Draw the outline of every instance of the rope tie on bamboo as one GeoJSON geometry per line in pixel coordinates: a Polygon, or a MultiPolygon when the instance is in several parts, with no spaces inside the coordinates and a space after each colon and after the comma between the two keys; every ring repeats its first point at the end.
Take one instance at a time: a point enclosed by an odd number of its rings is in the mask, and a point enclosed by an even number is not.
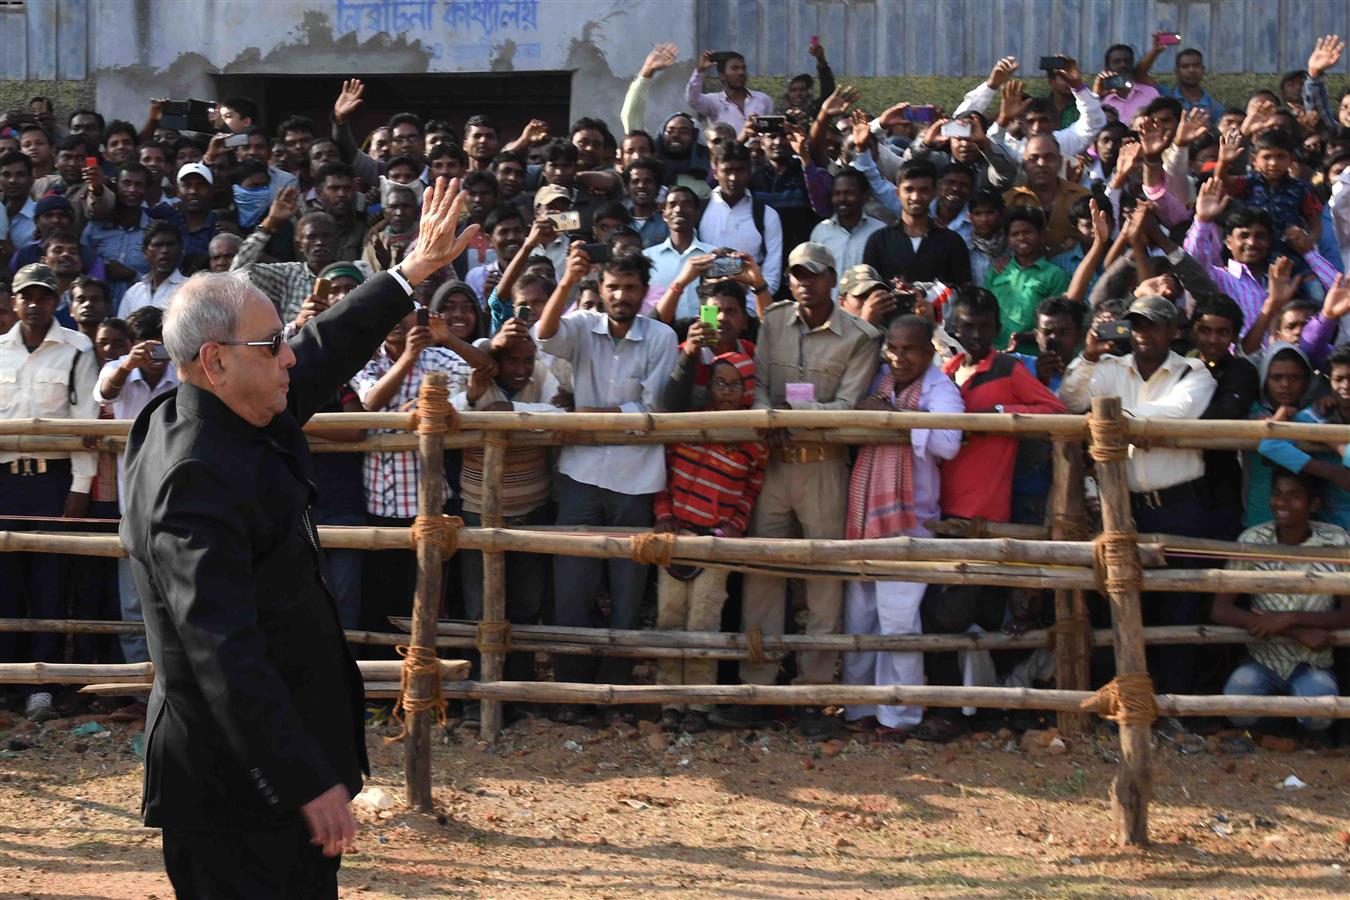
{"type": "Polygon", "coordinates": [[[1142,572],[1136,534],[1128,532],[1104,532],[1094,539],[1094,569],[1099,593],[1106,594],[1140,589],[1142,585],[1142,572]]]}
{"type": "Polygon", "coordinates": [[[1119,675],[1081,703],[1079,708],[1112,720],[1122,725],[1150,725],[1159,717],[1152,680],[1147,673],[1131,673],[1119,675]]]}
{"type": "Polygon", "coordinates": [[[1088,425],[1091,439],[1089,451],[1093,459],[1098,462],[1107,462],[1123,460],[1128,457],[1129,441],[1124,419],[1102,419],[1089,416],[1088,425]]]}
{"type": "Polygon", "coordinates": [[[1057,540],[1078,541],[1087,541],[1093,538],[1093,530],[1087,523],[1078,517],[1057,513],[1052,515],[1050,525],[1051,533],[1057,540]]]}
{"type": "Polygon", "coordinates": [[[442,695],[442,683],[439,660],[433,649],[416,645],[398,645],[395,649],[404,658],[400,673],[400,690],[398,699],[390,715],[390,721],[399,724],[399,734],[384,739],[386,744],[401,742],[407,736],[409,729],[408,723],[401,713],[412,715],[429,710],[436,710],[438,724],[444,726],[446,722],[447,699],[442,695]],[[413,679],[419,676],[432,676],[430,696],[424,697],[413,697],[408,694],[413,679]]]}
{"type": "Polygon", "coordinates": [[[674,555],[675,543],[675,535],[671,533],[641,533],[630,535],[630,554],[635,561],[641,564],[665,566],[670,564],[674,555]]]}
{"type": "Polygon", "coordinates": [[[761,628],[748,628],[745,633],[749,662],[754,665],[764,665],[769,661],[765,654],[763,644],[763,633],[761,628]]]}
{"type": "Polygon", "coordinates": [[[497,622],[479,621],[476,626],[474,639],[476,649],[481,653],[505,653],[510,650],[511,640],[511,622],[497,622]]]}
{"type": "Polygon", "coordinates": [[[437,546],[441,549],[444,557],[450,557],[456,552],[458,530],[464,526],[463,518],[444,515],[434,516],[424,516],[420,515],[415,518],[411,527],[410,540],[414,548],[424,542],[437,546]]]}
{"type": "Polygon", "coordinates": [[[1050,625],[1047,629],[1047,648],[1052,652],[1056,652],[1060,640],[1071,640],[1076,637],[1085,636],[1090,633],[1090,619],[1086,616],[1079,615],[1067,617],[1050,625]]]}
{"type": "Polygon", "coordinates": [[[459,418],[457,412],[449,401],[449,388],[423,384],[420,389],[415,408],[412,415],[409,430],[422,434],[444,433],[459,430],[459,418]]]}

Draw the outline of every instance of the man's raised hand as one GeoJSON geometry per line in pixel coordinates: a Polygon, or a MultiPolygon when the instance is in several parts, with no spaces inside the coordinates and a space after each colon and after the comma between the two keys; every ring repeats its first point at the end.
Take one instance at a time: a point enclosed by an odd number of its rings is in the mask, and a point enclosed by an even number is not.
{"type": "Polygon", "coordinates": [[[423,193],[423,207],[416,248],[399,266],[404,276],[413,286],[460,256],[479,233],[479,225],[471,224],[457,235],[456,230],[468,196],[460,192],[458,179],[448,180],[439,176],[434,184],[423,193]]]}
{"type": "Polygon", "coordinates": [[[987,83],[991,89],[997,90],[1008,81],[1019,66],[1017,59],[1013,56],[1006,56],[995,63],[991,70],[987,83]]]}
{"type": "Polygon", "coordinates": [[[668,68],[675,63],[678,57],[678,47],[675,43],[664,42],[656,44],[648,54],[640,71],[640,76],[648,78],[655,73],[668,68]]]}
{"type": "Polygon", "coordinates": [[[1345,47],[1345,42],[1337,35],[1326,35],[1318,40],[1307,62],[1308,77],[1314,79],[1320,78],[1323,73],[1337,64],[1345,47]]]}
{"type": "Polygon", "coordinates": [[[332,115],[335,124],[343,124],[359,108],[363,101],[364,83],[359,79],[351,79],[344,81],[342,89],[334,103],[332,115]]]}

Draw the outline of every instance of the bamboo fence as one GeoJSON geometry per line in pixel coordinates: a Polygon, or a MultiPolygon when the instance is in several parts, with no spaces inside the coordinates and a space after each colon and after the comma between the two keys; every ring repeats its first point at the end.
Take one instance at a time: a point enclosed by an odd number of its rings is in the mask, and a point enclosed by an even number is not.
{"type": "MultiPolygon", "coordinates": [[[[1055,710],[1065,731],[1082,731],[1092,711],[1120,721],[1121,763],[1112,791],[1112,815],[1120,844],[1145,844],[1152,777],[1149,724],[1156,715],[1350,716],[1350,699],[1153,695],[1144,659],[1145,643],[1245,643],[1254,639],[1243,630],[1210,626],[1143,628],[1138,599],[1142,591],[1350,593],[1350,572],[1312,574],[1214,569],[1166,570],[1168,555],[1350,561],[1350,552],[1263,547],[1134,532],[1123,452],[1131,440],[1157,446],[1244,448],[1273,437],[1319,446],[1350,441],[1350,427],[1285,422],[1195,421],[1126,418],[1117,400],[1096,399],[1090,416],[767,410],[665,414],[591,413],[451,413],[427,398],[442,386],[432,375],[423,386],[417,413],[346,413],[315,416],[306,426],[313,452],[415,451],[420,456],[419,519],[440,522],[442,454],[452,447],[479,447],[484,451],[484,505],[481,528],[422,529],[417,539],[418,577],[411,618],[393,621],[407,633],[347,632],[353,643],[411,646],[405,662],[361,663],[368,695],[397,697],[410,711],[405,757],[407,802],[428,809],[431,800],[430,716],[445,697],[481,698],[483,737],[494,738],[501,724],[500,702],[593,703],[903,704],[1055,710]],[[798,441],[851,444],[884,443],[912,428],[941,428],[1052,440],[1054,468],[1048,527],[966,522],[942,522],[936,530],[950,538],[835,541],[673,536],[664,548],[672,561],[807,577],[879,578],[1053,589],[1057,626],[1023,634],[765,636],[753,652],[1050,648],[1055,656],[1056,690],[932,686],[752,685],[629,686],[500,681],[504,654],[508,650],[658,658],[744,659],[751,653],[746,636],[737,634],[510,626],[505,623],[505,553],[521,551],[606,558],[641,558],[644,552],[629,529],[502,528],[499,500],[504,456],[509,446],[749,441],[765,428],[787,428],[798,441]],[[457,548],[484,552],[484,610],[479,623],[437,622],[442,559],[457,548]],[[1104,537],[1092,542],[1082,495],[1080,445],[1086,443],[1096,459],[1104,537]],[[1116,663],[1115,693],[1089,693],[1088,654],[1103,645],[1113,647],[1116,663]],[[472,647],[481,650],[481,680],[468,682],[465,662],[409,663],[414,658],[435,660],[436,648],[472,647]],[[1111,601],[1112,629],[1092,631],[1087,621],[1083,593],[1100,591],[1111,601]],[[350,442],[328,441],[324,433],[357,428],[395,430],[350,442]]],[[[130,423],[121,420],[0,420],[0,451],[27,452],[122,448],[130,423]]],[[[146,690],[154,675],[151,667],[16,664],[0,667],[0,682],[78,683],[95,692],[146,690]]],[[[53,552],[111,557],[123,555],[116,534],[0,530],[0,552],[53,552]]],[[[410,529],[319,527],[322,545],[356,550],[408,548],[410,529]]],[[[136,623],[0,620],[0,630],[132,633],[136,623]]],[[[1333,635],[1334,645],[1350,646],[1350,630],[1333,635]]]]}

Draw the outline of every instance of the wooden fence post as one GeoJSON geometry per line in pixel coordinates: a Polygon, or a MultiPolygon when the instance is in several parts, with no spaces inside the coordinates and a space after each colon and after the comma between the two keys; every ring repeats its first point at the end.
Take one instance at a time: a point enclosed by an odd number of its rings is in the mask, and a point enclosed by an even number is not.
{"type": "MultiPolygon", "coordinates": [[[[504,672],[505,650],[509,641],[503,639],[503,624],[506,620],[505,553],[483,551],[482,615],[476,641],[480,654],[480,681],[487,683],[501,680],[504,672]]],[[[483,527],[502,528],[501,499],[505,456],[509,436],[499,432],[487,432],[484,443],[482,478],[482,506],[481,515],[483,527]]],[[[480,705],[480,737],[487,741],[493,741],[503,725],[502,701],[484,698],[480,705]]]]}
{"type": "MultiPolygon", "coordinates": [[[[1151,750],[1151,722],[1156,713],[1130,714],[1119,701],[1122,695],[1131,693],[1125,686],[1148,681],[1142,626],[1140,587],[1142,577],[1126,474],[1128,439],[1120,399],[1113,398],[1093,398],[1089,424],[1102,512],[1103,532],[1099,539],[1107,592],[1111,603],[1116,671],[1116,719],[1119,724],[1121,760],[1111,793],[1116,839],[1120,845],[1147,845],[1148,806],[1151,796],[1152,767],[1151,750]]],[[[1151,681],[1146,688],[1152,701],[1151,681]]]]}
{"type": "MultiPolygon", "coordinates": [[[[448,409],[447,376],[442,372],[427,373],[420,388],[417,405],[418,425],[418,518],[426,522],[441,521],[445,500],[444,467],[444,442],[448,409]]],[[[439,675],[418,671],[407,678],[403,704],[410,708],[405,739],[405,800],[408,805],[424,811],[432,811],[431,732],[432,703],[439,695],[439,675]]],[[[435,654],[437,620],[442,600],[444,548],[441,543],[415,531],[417,562],[417,580],[413,604],[411,632],[405,666],[424,653],[435,654]]]]}
{"type": "MultiPolygon", "coordinates": [[[[1090,682],[1091,624],[1087,617],[1085,600],[1082,590],[1055,590],[1054,597],[1056,622],[1052,634],[1052,651],[1055,659],[1056,687],[1062,690],[1087,690],[1090,682]]],[[[1082,445],[1077,441],[1053,441],[1052,446],[1052,480],[1050,496],[1051,536],[1053,540],[1087,540],[1090,529],[1087,523],[1083,485],[1082,445]]],[[[1090,726],[1088,715],[1061,711],[1057,717],[1058,730],[1067,734],[1086,734],[1090,726]]]]}

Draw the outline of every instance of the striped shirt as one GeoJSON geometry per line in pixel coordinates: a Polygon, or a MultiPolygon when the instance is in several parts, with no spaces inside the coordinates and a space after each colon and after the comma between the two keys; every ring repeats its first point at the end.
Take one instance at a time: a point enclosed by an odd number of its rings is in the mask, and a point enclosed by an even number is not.
{"type": "MultiPolygon", "coordinates": [[[[1254,660],[1270,669],[1286,680],[1300,663],[1306,662],[1315,669],[1331,669],[1333,662],[1332,649],[1312,650],[1290,638],[1281,637],[1272,640],[1248,643],[1248,652],[1254,660]]],[[[1310,595],[1279,593],[1252,594],[1252,611],[1264,613],[1289,612],[1330,612],[1336,608],[1336,597],[1331,594],[1310,595]]],[[[1281,571],[1319,573],[1342,573],[1347,570],[1344,565],[1313,561],[1305,562],[1236,559],[1228,561],[1228,569],[1247,571],[1281,571]]],[[[1310,535],[1299,547],[1350,548],[1350,534],[1336,525],[1309,520],[1310,535]]],[[[1267,522],[1247,529],[1238,538],[1239,544],[1278,545],[1275,522],[1267,522]]]]}
{"type": "MultiPolygon", "coordinates": [[[[417,494],[419,467],[416,453],[412,451],[393,451],[365,453],[363,473],[368,513],[381,517],[411,519],[417,515],[417,494]]],[[[453,394],[462,389],[468,379],[471,369],[459,356],[444,348],[430,347],[423,351],[400,385],[395,395],[381,411],[401,411],[415,403],[420,386],[426,374],[439,371],[448,373],[448,389],[453,394]]],[[[372,359],[351,382],[363,403],[377,382],[393,367],[395,361],[383,343],[372,359]]],[[[372,433],[403,433],[394,429],[374,429],[372,433]]],[[[445,497],[454,497],[453,491],[447,486],[445,497]]]]}
{"type": "MultiPolygon", "coordinates": [[[[1190,227],[1184,241],[1185,251],[1208,268],[1209,273],[1222,292],[1232,298],[1240,307],[1244,316],[1243,335],[1258,317],[1268,292],[1265,280],[1257,278],[1246,265],[1230,258],[1224,266],[1220,251],[1221,238],[1218,226],[1212,222],[1204,222],[1196,218],[1190,227]]],[[[1338,273],[1334,266],[1313,249],[1302,257],[1324,287],[1330,290],[1338,273]]]]}
{"type": "MultiPolygon", "coordinates": [[[[551,468],[547,449],[539,446],[508,447],[505,454],[500,499],[502,516],[507,519],[524,515],[542,506],[551,497],[551,468]]],[[[459,411],[485,410],[495,402],[510,401],[515,412],[564,412],[547,402],[559,392],[559,384],[546,361],[537,357],[530,382],[510,398],[495,380],[474,405],[469,402],[466,391],[455,392],[451,398],[452,405],[459,411]]],[[[483,489],[483,451],[479,448],[464,448],[460,478],[461,495],[465,512],[481,513],[483,489]]]]}
{"type": "Polygon", "coordinates": [[[762,486],[768,451],[763,442],[749,442],[738,444],[677,444],[668,446],[666,452],[668,471],[667,488],[657,493],[654,502],[654,512],[657,519],[671,517],[681,526],[708,532],[727,522],[743,532],[748,529],[753,504],[762,486]]]}

